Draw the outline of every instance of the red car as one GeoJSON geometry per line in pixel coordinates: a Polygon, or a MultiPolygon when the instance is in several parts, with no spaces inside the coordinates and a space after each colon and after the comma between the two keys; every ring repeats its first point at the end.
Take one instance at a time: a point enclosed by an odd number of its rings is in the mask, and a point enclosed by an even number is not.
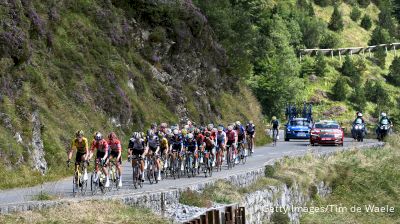
{"type": "Polygon", "coordinates": [[[344,138],[344,132],[340,125],[335,121],[329,120],[327,121],[321,121],[314,123],[314,124],[311,130],[310,140],[310,144],[314,146],[315,145],[339,145],[343,146],[344,138]]]}

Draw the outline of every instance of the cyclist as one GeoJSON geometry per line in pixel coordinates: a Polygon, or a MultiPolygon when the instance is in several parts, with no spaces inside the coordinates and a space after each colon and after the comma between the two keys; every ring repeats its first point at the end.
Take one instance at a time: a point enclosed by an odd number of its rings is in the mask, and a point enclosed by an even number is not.
{"type": "Polygon", "coordinates": [[[194,135],[191,133],[190,132],[187,136],[187,138],[185,138],[184,145],[186,152],[193,154],[194,161],[193,162],[191,165],[195,164],[196,163],[198,147],[196,140],[194,139],[194,135]]]}
{"type": "Polygon", "coordinates": [[[211,134],[210,132],[206,132],[205,135],[203,145],[203,152],[206,153],[212,153],[212,149],[214,148],[215,144],[214,140],[211,138],[211,134]]]}
{"type": "MultiPolygon", "coordinates": [[[[89,155],[88,142],[87,138],[84,137],[84,133],[82,130],[78,130],[75,134],[75,137],[72,141],[71,148],[68,153],[68,159],[67,163],[69,167],[69,165],[72,157],[73,151],[76,150],[75,169],[75,173],[76,171],[77,165],[78,165],[82,162],[86,162],[88,158],[89,155]]],[[[84,168],[84,178],[86,181],[87,177],[86,163],[83,164],[84,168]]]]}
{"type": "Polygon", "coordinates": [[[161,176],[160,161],[158,157],[157,156],[160,149],[160,140],[156,129],[157,125],[153,123],[151,128],[147,133],[147,138],[146,136],[147,144],[147,148],[149,149],[147,155],[150,160],[154,155],[156,158],[156,165],[158,172],[157,180],[161,180],[161,176]]]}
{"type": "Polygon", "coordinates": [[[168,163],[167,156],[169,152],[169,142],[167,137],[164,133],[160,131],[158,134],[158,136],[160,140],[160,149],[162,158],[164,158],[165,164],[164,162],[164,167],[168,167],[168,163]]]}
{"type": "MultiPolygon", "coordinates": [[[[246,137],[246,133],[245,129],[241,123],[240,121],[236,121],[235,124],[235,128],[233,129],[237,131],[237,138],[238,138],[237,142],[243,144],[245,143],[246,137]]],[[[237,159],[235,154],[235,163],[239,163],[238,157],[237,159]]]]}
{"type": "Polygon", "coordinates": [[[182,137],[177,129],[174,129],[172,134],[171,135],[169,147],[170,147],[169,153],[169,158],[172,158],[170,166],[170,168],[174,169],[174,162],[177,158],[176,157],[176,152],[179,157],[180,154],[183,150],[183,141],[182,137]]]}
{"type": "Polygon", "coordinates": [[[256,131],[255,130],[255,125],[254,125],[252,120],[250,120],[246,126],[246,133],[248,137],[249,141],[248,139],[248,144],[251,144],[252,146],[251,151],[253,154],[254,150],[254,140],[256,131]]]}
{"type": "Polygon", "coordinates": [[[215,157],[219,163],[219,160],[224,153],[225,151],[225,146],[227,142],[227,136],[223,129],[224,129],[222,125],[218,126],[216,136],[216,143],[217,147],[216,148],[216,157],[215,157]]]}
{"type": "Polygon", "coordinates": [[[276,116],[273,116],[272,119],[271,123],[272,127],[272,131],[276,131],[277,135],[277,139],[278,139],[279,133],[279,129],[280,125],[279,121],[276,116]]]}
{"type": "Polygon", "coordinates": [[[201,149],[204,141],[204,137],[200,130],[201,129],[196,128],[194,131],[194,136],[196,140],[198,147],[199,145],[200,151],[201,149]]]}
{"type": "MultiPolygon", "coordinates": [[[[144,138],[143,138],[139,132],[134,132],[131,139],[129,141],[128,148],[128,152],[129,158],[132,158],[133,155],[136,158],[140,158],[138,157],[144,158],[147,152],[147,149],[144,138]]],[[[144,159],[140,160],[140,169],[142,182],[144,181],[144,159]]],[[[132,163],[132,166],[136,165],[132,163]]]]}
{"type": "Polygon", "coordinates": [[[107,141],[103,138],[101,133],[100,132],[96,132],[93,140],[91,144],[89,160],[91,159],[93,155],[95,150],[97,150],[95,164],[101,164],[102,169],[104,173],[106,176],[106,180],[105,187],[109,187],[109,178],[107,170],[105,164],[106,161],[108,156],[108,145],[107,141]]]}
{"type": "MultiPolygon", "coordinates": [[[[226,132],[227,138],[226,149],[229,149],[232,145],[233,147],[233,157],[235,158],[236,153],[236,149],[238,141],[237,132],[234,130],[232,129],[234,128],[233,125],[230,125],[229,124],[227,134],[226,132]]],[[[224,157],[225,159],[225,154],[224,157]]]]}
{"type": "MultiPolygon", "coordinates": [[[[122,153],[122,149],[120,141],[114,132],[112,132],[108,135],[109,155],[109,160],[113,158],[115,158],[117,162],[116,164],[119,176],[119,181],[118,186],[121,187],[122,187],[122,165],[121,167],[122,161],[121,155],[122,153]]],[[[109,162],[108,160],[107,165],[109,162]]]]}

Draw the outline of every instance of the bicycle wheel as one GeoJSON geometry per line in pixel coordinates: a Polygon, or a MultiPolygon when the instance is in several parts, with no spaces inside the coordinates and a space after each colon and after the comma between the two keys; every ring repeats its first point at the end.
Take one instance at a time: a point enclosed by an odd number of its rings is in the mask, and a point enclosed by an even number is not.
{"type": "Polygon", "coordinates": [[[73,197],[75,197],[77,193],[78,189],[78,185],[76,179],[77,181],[77,173],[75,173],[73,179],[73,197]]]}
{"type": "Polygon", "coordinates": [[[99,178],[96,171],[94,171],[91,176],[91,189],[92,195],[93,195],[97,194],[99,183],[99,178]]]}

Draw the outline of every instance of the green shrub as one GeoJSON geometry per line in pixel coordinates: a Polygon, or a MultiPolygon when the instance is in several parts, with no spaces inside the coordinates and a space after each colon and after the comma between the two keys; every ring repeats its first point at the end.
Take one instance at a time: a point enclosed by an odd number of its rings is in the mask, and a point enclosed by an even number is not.
{"type": "Polygon", "coordinates": [[[354,6],[351,12],[350,17],[354,22],[356,22],[360,19],[361,15],[361,12],[359,8],[355,6],[355,8],[354,6]]]}
{"type": "Polygon", "coordinates": [[[211,200],[205,197],[204,196],[204,195],[195,191],[188,189],[181,193],[179,200],[180,203],[187,205],[199,207],[210,207],[212,204],[211,200]]]}
{"type": "Polygon", "coordinates": [[[332,96],[333,100],[340,101],[344,101],[347,97],[348,91],[349,93],[348,86],[346,79],[342,78],[339,78],[336,82],[332,88],[332,96]]]}
{"type": "Polygon", "coordinates": [[[366,29],[364,30],[369,30],[372,26],[372,22],[371,18],[367,15],[364,15],[364,16],[361,21],[361,24],[360,24],[362,28],[366,29]]]}
{"type": "Polygon", "coordinates": [[[320,48],[326,48],[324,49],[334,48],[338,47],[340,43],[340,38],[338,34],[334,32],[327,30],[322,36],[320,43],[320,48]]]}
{"type": "Polygon", "coordinates": [[[276,170],[274,166],[270,165],[266,165],[265,168],[264,172],[264,176],[267,177],[271,178],[274,177],[274,176],[276,172],[276,170]]]}
{"type": "Polygon", "coordinates": [[[341,12],[340,13],[339,9],[337,5],[335,5],[334,10],[331,17],[328,27],[330,30],[335,31],[342,31],[344,27],[344,24],[341,12]]]}
{"type": "Polygon", "coordinates": [[[289,220],[288,214],[286,214],[283,212],[276,211],[271,215],[271,219],[270,221],[275,224],[289,224],[290,222],[290,218],[289,220]]]}
{"type": "Polygon", "coordinates": [[[389,69],[389,73],[387,77],[387,80],[392,84],[396,86],[400,86],[400,57],[396,56],[398,57],[395,57],[389,69]]]}

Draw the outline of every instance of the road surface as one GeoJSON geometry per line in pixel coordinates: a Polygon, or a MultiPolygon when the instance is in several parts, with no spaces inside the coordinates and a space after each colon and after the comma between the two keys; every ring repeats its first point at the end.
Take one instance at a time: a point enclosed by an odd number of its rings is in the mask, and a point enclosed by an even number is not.
{"type": "MultiPolygon", "coordinates": [[[[309,141],[293,140],[289,142],[279,141],[276,147],[269,145],[256,148],[253,156],[248,158],[246,164],[237,165],[229,171],[225,165],[220,172],[214,172],[211,178],[216,179],[226,177],[233,173],[239,173],[248,170],[253,170],[265,165],[285,156],[300,156],[306,154],[307,152],[323,154],[340,150],[345,150],[353,148],[354,146],[371,145],[378,141],[366,139],[363,143],[354,142],[353,139],[345,138],[344,147],[326,146],[309,146],[309,141]]],[[[0,206],[2,205],[18,203],[32,201],[32,197],[39,194],[42,191],[56,196],[60,198],[67,198],[72,197],[72,177],[58,181],[47,183],[42,185],[33,187],[7,190],[0,191],[0,206]]],[[[206,181],[204,174],[193,178],[167,179],[163,180],[157,184],[150,185],[146,180],[142,189],[134,189],[132,183],[132,170],[128,161],[123,161],[123,187],[118,191],[112,191],[107,193],[107,195],[115,194],[140,193],[151,192],[190,185],[196,183],[206,181]]],[[[90,183],[88,183],[88,192],[86,197],[92,197],[90,191],[90,183]]],[[[93,167],[92,163],[88,171],[93,167]]],[[[71,168],[71,173],[73,172],[71,168]]],[[[90,180],[90,172],[89,177],[90,180]]]]}

